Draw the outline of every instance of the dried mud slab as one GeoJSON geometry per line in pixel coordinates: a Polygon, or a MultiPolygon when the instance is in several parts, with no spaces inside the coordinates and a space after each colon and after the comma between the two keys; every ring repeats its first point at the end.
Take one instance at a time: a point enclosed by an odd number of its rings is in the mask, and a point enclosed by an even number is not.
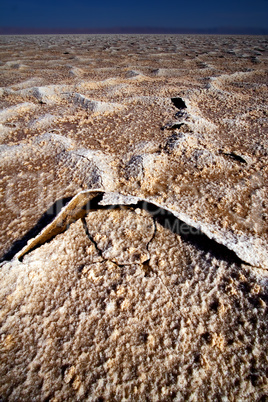
{"type": "Polygon", "coordinates": [[[268,43],[266,37],[155,35],[69,35],[63,36],[4,36],[0,37],[1,73],[0,104],[0,222],[1,329],[0,400],[70,401],[77,400],[227,400],[264,401],[267,396],[267,274],[268,262],[268,206],[267,77],[268,43]]]}

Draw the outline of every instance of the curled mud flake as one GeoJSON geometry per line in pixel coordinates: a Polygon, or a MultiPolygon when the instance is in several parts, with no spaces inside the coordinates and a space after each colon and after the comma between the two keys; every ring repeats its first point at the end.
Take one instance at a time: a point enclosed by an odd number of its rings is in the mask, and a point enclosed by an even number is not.
{"type": "Polygon", "coordinates": [[[201,246],[213,250],[222,247],[231,259],[239,263],[244,262],[257,267],[268,268],[267,250],[261,245],[256,246],[253,240],[236,237],[220,230],[216,231],[214,226],[194,221],[187,215],[167,208],[163,208],[160,204],[151,202],[147,199],[121,195],[117,193],[105,193],[101,190],[87,190],[79,193],[63,208],[54,220],[50,223],[34,238],[30,240],[23,249],[14,256],[19,260],[28,252],[51,240],[58,234],[64,232],[72,222],[85,217],[88,232],[94,241],[103,258],[112,260],[119,264],[142,263],[150,258],[147,245],[154,236],[155,226],[151,218],[158,219],[167,214],[171,216],[171,221],[167,218],[169,229],[173,231],[173,223],[175,227],[175,233],[186,236],[188,240],[201,246]],[[97,218],[95,223],[90,220],[90,216],[102,209],[107,210],[107,220],[103,226],[97,218]],[[134,208],[142,209],[145,215],[140,216],[132,210],[134,208]],[[117,201],[117,205],[112,204],[108,201],[117,201]],[[116,229],[120,221],[120,229],[116,229]],[[105,234],[111,233],[111,238],[105,234]],[[145,231],[147,236],[141,235],[145,231]],[[120,203],[121,209],[117,210],[120,203]],[[159,215],[156,211],[161,211],[159,215]]]}
{"type": "Polygon", "coordinates": [[[88,208],[89,208],[87,204],[94,198],[100,194],[95,190],[91,191],[89,190],[87,191],[81,192],[71,199],[71,200],[59,213],[53,221],[49,224],[34,238],[28,241],[27,245],[19,252],[17,253],[16,258],[21,259],[26,254],[35,248],[36,248],[55,237],[56,235],[65,231],[69,226],[73,222],[85,216],[88,208]]]}

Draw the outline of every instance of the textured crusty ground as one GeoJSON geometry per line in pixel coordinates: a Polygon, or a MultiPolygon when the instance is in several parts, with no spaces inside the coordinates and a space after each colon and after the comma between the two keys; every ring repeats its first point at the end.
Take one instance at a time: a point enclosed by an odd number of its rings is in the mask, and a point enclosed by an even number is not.
{"type": "Polygon", "coordinates": [[[98,249],[90,240],[81,219],[71,225],[67,231],[24,257],[23,262],[6,263],[1,269],[1,369],[0,382],[2,395],[8,400],[49,400],[58,401],[71,400],[158,400],[257,400],[266,393],[266,330],[265,313],[267,298],[265,291],[266,271],[239,265],[228,256],[216,255],[214,251],[198,248],[156,222],[156,231],[153,239],[150,232],[142,244],[148,244],[148,259],[143,263],[142,252],[133,254],[131,247],[127,246],[128,240],[134,245],[140,238],[141,217],[151,233],[153,218],[139,209],[117,209],[114,210],[90,212],[86,218],[87,228],[98,243],[98,249]],[[130,227],[134,230],[120,240],[117,233],[128,232],[130,227]],[[99,225],[106,230],[97,235],[99,225]],[[123,261],[116,262],[120,250],[123,261]]]}
{"type": "Polygon", "coordinates": [[[35,224],[52,203],[61,198],[71,196],[82,189],[101,187],[150,199],[188,216],[190,220],[202,225],[202,229],[214,232],[220,242],[229,237],[228,247],[237,249],[240,256],[251,254],[244,260],[260,267],[268,268],[267,235],[267,169],[268,163],[267,136],[267,37],[161,36],[54,36],[2,37],[0,46],[2,86],[0,90],[0,100],[3,109],[0,113],[1,169],[1,203],[0,207],[2,255],[35,224]],[[180,110],[170,100],[175,97],[183,97],[186,109],[180,110]]]}
{"type": "Polygon", "coordinates": [[[267,244],[268,155],[267,132],[267,37],[167,36],[111,36],[40,36],[0,37],[1,73],[0,104],[0,205],[1,279],[0,398],[11,401],[136,400],[205,400],[264,401],[267,396],[267,336],[266,321],[268,251],[267,244]],[[178,234],[166,219],[163,224],[164,209],[156,216],[136,207],[102,208],[91,211],[49,242],[30,252],[21,260],[5,261],[12,246],[29,233],[55,201],[68,198],[85,189],[101,189],[139,197],[170,209],[218,242],[178,234]],[[172,98],[182,98],[186,107],[181,103],[172,102],[172,98]],[[228,250],[235,250],[240,260],[228,250]]]}

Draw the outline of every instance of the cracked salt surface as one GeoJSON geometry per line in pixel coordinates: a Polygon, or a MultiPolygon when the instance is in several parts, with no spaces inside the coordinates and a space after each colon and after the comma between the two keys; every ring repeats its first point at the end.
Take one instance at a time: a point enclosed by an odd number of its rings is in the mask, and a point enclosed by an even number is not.
{"type": "Polygon", "coordinates": [[[170,35],[55,36],[1,37],[0,42],[2,87],[0,91],[1,112],[0,205],[1,277],[0,300],[0,351],[0,399],[9,400],[152,400],[156,401],[237,399],[245,401],[262,400],[266,396],[267,284],[267,126],[267,43],[262,37],[171,36],[170,35]]]}
{"type": "MultiPolygon", "coordinates": [[[[268,253],[266,245],[261,239],[255,236],[250,236],[245,233],[236,233],[219,226],[218,221],[213,224],[208,222],[204,222],[197,217],[193,219],[190,214],[180,211],[177,204],[172,199],[170,205],[166,202],[159,203],[155,201],[155,197],[142,198],[137,196],[136,202],[143,201],[152,203],[171,211],[175,216],[191,226],[200,230],[210,238],[215,240],[221,244],[232,250],[243,260],[251,265],[268,268],[268,253]]],[[[116,171],[111,167],[113,164],[113,156],[104,156],[101,151],[83,149],[76,149],[76,143],[71,139],[58,134],[47,133],[34,139],[34,144],[42,146],[44,141],[47,141],[47,147],[54,147],[54,142],[62,149],[60,157],[70,165],[76,164],[76,170],[81,170],[85,176],[90,176],[89,185],[97,190],[101,186],[101,191],[106,191],[113,188],[113,184],[117,175],[116,171]],[[77,158],[82,158],[77,164],[76,160],[77,158]],[[85,163],[81,163],[84,159],[85,163]]],[[[241,163],[246,163],[245,159],[233,152],[223,152],[221,149],[218,156],[214,153],[206,149],[200,149],[205,136],[177,133],[168,138],[163,150],[169,153],[188,151],[188,148],[193,148],[191,157],[194,162],[196,167],[200,169],[208,168],[212,165],[218,163],[222,157],[219,155],[228,156],[232,159],[241,163]]],[[[164,162],[163,156],[156,152],[152,154],[147,153],[132,157],[126,166],[126,180],[133,179],[146,181],[146,173],[154,174],[156,165],[159,165],[164,162]]],[[[171,98],[172,102],[177,109],[181,110],[187,108],[185,101],[181,98],[171,98]]],[[[198,124],[194,123],[194,127],[199,127],[201,120],[198,118],[198,124]]],[[[82,200],[85,196],[85,192],[81,192],[82,196],[82,200]]],[[[6,146],[2,146],[3,149],[7,150],[6,146]]],[[[224,166],[224,161],[221,161],[221,165],[224,166]]],[[[191,114],[192,107],[189,108],[191,114]]],[[[78,193],[77,198],[81,197],[78,193]]]]}
{"type": "MultiPolygon", "coordinates": [[[[148,232],[148,227],[144,228],[135,221],[136,228],[128,227],[126,222],[126,229],[124,229],[117,234],[114,240],[108,240],[104,234],[104,240],[101,240],[101,232],[110,230],[115,226],[118,218],[121,226],[122,222],[119,218],[114,217],[106,222],[107,226],[99,223],[98,216],[96,216],[96,228],[88,229],[87,221],[84,217],[86,213],[90,213],[91,206],[90,202],[92,199],[95,208],[103,206],[111,208],[116,205],[132,205],[145,203],[146,206],[149,203],[155,206],[172,213],[176,217],[189,226],[189,230],[193,233],[193,228],[208,236],[209,239],[215,240],[227,247],[229,250],[234,251],[241,260],[254,266],[268,268],[268,261],[264,250],[263,255],[253,256],[252,252],[250,240],[247,238],[236,239],[230,235],[223,237],[220,232],[215,231],[215,228],[198,222],[194,222],[184,214],[179,213],[169,208],[164,208],[159,204],[153,203],[148,199],[142,199],[138,197],[126,196],[116,193],[103,193],[105,191],[98,189],[87,190],[77,194],[60,212],[52,222],[46,227],[41,232],[38,236],[33,239],[29,240],[27,245],[14,257],[20,259],[27,253],[38,246],[50,240],[58,234],[66,230],[73,221],[83,217],[84,226],[103,257],[109,259],[117,261],[117,255],[120,255],[120,264],[126,264],[122,252],[121,247],[128,249],[132,249],[131,260],[129,263],[134,263],[136,259],[141,259],[144,263],[148,258],[148,254],[143,253],[136,248],[141,245],[141,239],[133,243],[134,239],[131,239],[131,233],[139,232],[141,236],[148,232]],[[124,245],[124,240],[130,236],[129,240],[130,244],[124,245]],[[94,201],[95,196],[98,200],[97,205],[94,201]],[[117,249],[118,244],[121,246],[117,249]],[[101,199],[98,198],[101,194],[101,199]],[[92,236],[92,229],[94,234],[92,236]]],[[[122,214],[122,219],[125,219],[128,212],[122,214]]],[[[141,221],[144,221],[144,216],[141,221]]]]}

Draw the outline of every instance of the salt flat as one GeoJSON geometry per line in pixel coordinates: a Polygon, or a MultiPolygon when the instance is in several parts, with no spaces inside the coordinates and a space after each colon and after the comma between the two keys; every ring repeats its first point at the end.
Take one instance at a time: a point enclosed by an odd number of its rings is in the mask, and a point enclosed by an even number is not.
{"type": "Polygon", "coordinates": [[[267,270],[268,266],[267,203],[268,196],[267,85],[268,39],[262,36],[140,35],[46,35],[42,36],[0,36],[0,133],[1,197],[0,201],[1,281],[1,336],[0,395],[3,400],[71,401],[76,400],[264,400],[267,393],[266,367],[267,343],[267,270]]]}

